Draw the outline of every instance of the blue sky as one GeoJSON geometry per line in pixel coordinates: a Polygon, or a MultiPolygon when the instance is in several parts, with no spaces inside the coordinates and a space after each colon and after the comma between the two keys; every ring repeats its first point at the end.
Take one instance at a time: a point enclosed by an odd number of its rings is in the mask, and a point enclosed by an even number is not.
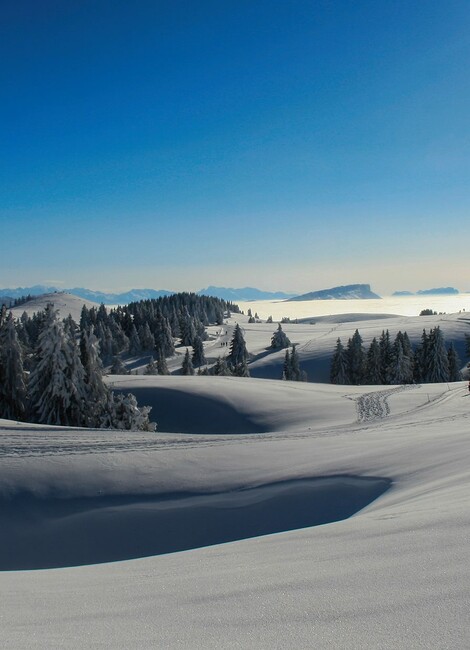
{"type": "Polygon", "coordinates": [[[352,282],[370,282],[378,292],[449,285],[470,291],[466,268],[470,189],[470,2],[419,0],[212,1],[4,0],[0,5],[0,116],[1,120],[0,197],[1,240],[0,287],[48,282],[110,290],[145,287],[195,290],[211,284],[305,291],[352,282]]]}

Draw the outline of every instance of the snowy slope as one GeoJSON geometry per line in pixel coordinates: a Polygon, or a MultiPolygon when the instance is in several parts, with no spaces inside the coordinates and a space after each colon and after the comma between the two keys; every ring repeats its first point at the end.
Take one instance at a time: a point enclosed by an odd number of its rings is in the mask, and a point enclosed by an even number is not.
{"type": "MultiPolygon", "coordinates": [[[[358,328],[365,346],[369,346],[374,337],[379,338],[382,331],[388,329],[393,340],[399,330],[407,332],[413,345],[418,345],[424,327],[427,332],[436,326],[440,327],[447,343],[453,341],[463,366],[466,362],[465,347],[465,334],[470,334],[470,313],[462,313],[427,316],[387,316],[382,314],[378,316],[363,314],[341,315],[337,317],[320,318],[305,322],[281,324],[283,329],[292,343],[296,344],[302,367],[307,372],[309,381],[320,382],[328,382],[331,362],[337,339],[341,338],[344,346],[358,328]]],[[[231,323],[238,321],[243,328],[248,351],[253,356],[250,365],[250,372],[253,377],[279,379],[282,375],[282,367],[285,351],[271,351],[269,348],[273,332],[277,329],[277,323],[249,323],[246,316],[234,314],[231,323]]],[[[217,344],[213,349],[217,353],[217,344]]]]}
{"type": "Polygon", "coordinates": [[[70,314],[75,322],[79,322],[82,308],[84,304],[89,309],[92,307],[99,307],[98,304],[71,294],[59,292],[53,292],[55,293],[43,294],[11,310],[15,317],[18,318],[25,312],[30,316],[46,308],[48,304],[52,303],[57,310],[59,310],[60,318],[65,318],[70,314]]]}
{"type": "Polygon", "coordinates": [[[0,582],[0,614],[4,647],[13,648],[131,648],[469,648],[468,621],[470,549],[468,538],[470,484],[468,430],[469,399],[464,383],[402,388],[343,387],[304,385],[293,394],[276,389],[287,384],[246,379],[128,377],[123,389],[147,390],[178,390],[184,408],[186,395],[211,395],[223,411],[229,401],[249,421],[262,422],[265,433],[246,432],[235,435],[155,434],[68,430],[1,422],[0,491],[2,498],[2,559],[13,557],[16,547],[5,553],[5,539],[26,525],[37,549],[40,532],[77,533],[80,549],[94,533],[109,527],[116,533],[111,539],[131,540],[160,533],[151,527],[151,518],[164,523],[164,537],[186,507],[191,534],[203,528],[208,543],[217,536],[203,523],[232,509],[237,518],[247,508],[271,525],[294,509],[299,517],[326,504],[332,511],[344,497],[340,483],[354,496],[361,491],[353,477],[374,477],[392,481],[392,487],[348,520],[142,559],[56,570],[3,572],[0,582]],[[12,501],[25,507],[23,514],[7,510],[12,501]],[[63,508],[62,518],[52,515],[59,501],[63,508]],[[53,510],[28,509],[33,501],[53,510]],[[331,477],[310,489],[317,477],[331,477]],[[211,383],[219,381],[220,394],[211,383]]]}

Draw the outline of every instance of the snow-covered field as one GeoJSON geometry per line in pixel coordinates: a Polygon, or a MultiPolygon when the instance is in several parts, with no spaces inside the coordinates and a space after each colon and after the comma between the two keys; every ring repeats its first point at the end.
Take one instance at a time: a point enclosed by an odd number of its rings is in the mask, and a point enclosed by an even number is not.
{"type": "Polygon", "coordinates": [[[468,440],[470,401],[465,383],[401,387],[343,387],[249,379],[198,377],[114,377],[122,390],[133,390],[140,399],[154,395],[155,420],[162,414],[160,433],[129,433],[52,428],[0,422],[1,564],[9,570],[0,574],[0,611],[2,646],[11,648],[469,648],[468,624],[470,549],[468,542],[470,484],[468,440]],[[176,394],[182,415],[178,416],[186,433],[165,433],[164,423],[176,394]],[[118,558],[122,561],[69,568],[63,565],[118,558]],[[179,548],[188,550],[134,559],[130,558],[179,548]],[[314,527],[310,524],[343,517],[356,512],[349,518],[314,527]],[[28,566],[63,566],[55,569],[26,570],[28,566]],[[240,428],[227,435],[232,420],[240,428]],[[189,542],[178,547],[182,535],[189,542]]]}
{"type": "MultiPolygon", "coordinates": [[[[210,327],[204,353],[211,362],[226,354],[235,324],[241,324],[249,351],[251,377],[109,376],[106,381],[115,391],[134,392],[140,404],[152,405],[151,418],[158,422],[158,433],[105,431],[31,425],[0,420],[0,612],[2,648],[404,648],[469,648],[470,640],[468,625],[470,548],[468,542],[470,487],[468,429],[470,398],[465,382],[403,386],[351,386],[279,381],[284,353],[268,350],[277,323],[248,323],[248,316],[235,314],[223,327],[210,327]]],[[[331,355],[338,336],[345,343],[358,327],[366,345],[384,329],[406,331],[416,344],[423,330],[440,326],[447,341],[454,341],[464,363],[463,341],[470,325],[463,296],[457,310],[427,299],[399,299],[415,306],[405,314],[381,301],[328,302],[330,316],[322,317],[318,302],[300,303],[288,303],[289,313],[248,305],[261,316],[305,318],[304,322],[283,325],[313,383],[327,380],[331,355]],[[454,313],[425,317],[416,315],[425,307],[454,313]]],[[[54,293],[55,306],[78,321],[83,300],[54,293]]],[[[177,372],[186,348],[180,348],[168,364],[177,372]]],[[[130,367],[141,370],[147,359],[126,359],[130,367]]],[[[44,298],[28,305],[29,313],[44,307],[44,298]]]]}

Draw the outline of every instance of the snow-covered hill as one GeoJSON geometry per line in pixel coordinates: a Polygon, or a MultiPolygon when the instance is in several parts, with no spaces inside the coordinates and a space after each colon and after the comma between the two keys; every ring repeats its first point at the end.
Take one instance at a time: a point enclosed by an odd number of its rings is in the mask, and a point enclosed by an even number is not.
{"type": "Polygon", "coordinates": [[[80,319],[81,311],[84,305],[89,309],[92,307],[99,307],[98,304],[71,294],[60,292],[54,292],[40,295],[21,305],[12,309],[12,312],[17,319],[25,312],[30,316],[46,308],[48,304],[53,304],[55,309],[59,310],[60,317],[65,318],[70,314],[77,324],[80,319]]]}
{"type": "Polygon", "coordinates": [[[3,572],[0,582],[0,612],[3,644],[9,648],[81,648],[85,647],[134,648],[468,648],[470,641],[468,626],[470,548],[468,538],[470,485],[468,432],[469,398],[465,383],[378,388],[301,385],[286,388],[286,383],[249,379],[128,377],[120,388],[155,392],[156,409],[159,390],[179,391],[181,410],[197,395],[210,395],[221,422],[239,411],[244,421],[262,423],[263,433],[196,435],[197,408],[188,419],[196,428],[183,435],[88,431],[0,422],[1,561],[4,567],[18,559],[89,557],[98,561],[135,556],[158,550],[161,538],[174,546],[180,533],[197,545],[216,543],[224,532],[234,537],[233,520],[246,535],[264,525],[269,535],[146,558],[56,570],[3,572]],[[279,533],[279,524],[291,528],[320,516],[325,509],[339,519],[353,503],[356,514],[342,521],[279,533]]]}

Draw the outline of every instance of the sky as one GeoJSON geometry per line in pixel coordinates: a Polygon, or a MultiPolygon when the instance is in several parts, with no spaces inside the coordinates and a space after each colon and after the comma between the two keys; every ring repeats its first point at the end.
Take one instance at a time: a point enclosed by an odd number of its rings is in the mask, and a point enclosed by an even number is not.
{"type": "Polygon", "coordinates": [[[236,0],[133,0],[1,0],[0,11],[0,287],[29,286],[40,283],[114,291],[137,287],[194,290],[211,285],[305,292],[342,284],[365,282],[379,293],[442,286],[470,290],[467,272],[470,190],[470,3],[465,0],[314,0],[236,0]]]}

